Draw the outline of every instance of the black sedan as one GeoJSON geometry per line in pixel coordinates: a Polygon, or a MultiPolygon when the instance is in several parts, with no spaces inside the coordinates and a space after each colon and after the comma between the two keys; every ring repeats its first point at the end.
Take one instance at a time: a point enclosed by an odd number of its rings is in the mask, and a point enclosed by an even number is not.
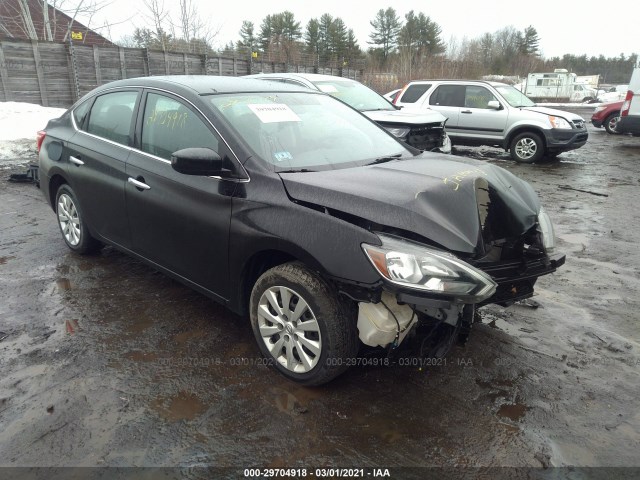
{"type": "Polygon", "coordinates": [[[424,355],[444,355],[454,339],[469,332],[477,307],[489,303],[508,304],[531,295],[536,279],[562,265],[565,256],[553,253],[553,227],[531,187],[501,168],[476,161],[412,150],[355,110],[325,94],[279,83],[233,78],[171,76],[131,79],[107,84],[89,93],[39,135],[40,183],[44,195],[56,213],[63,238],[70,249],[83,255],[110,244],[250,318],[257,342],[267,361],[288,378],[306,385],[326,383],[354,363],[360,347],[388,358],[407,345],[424,355]]]}

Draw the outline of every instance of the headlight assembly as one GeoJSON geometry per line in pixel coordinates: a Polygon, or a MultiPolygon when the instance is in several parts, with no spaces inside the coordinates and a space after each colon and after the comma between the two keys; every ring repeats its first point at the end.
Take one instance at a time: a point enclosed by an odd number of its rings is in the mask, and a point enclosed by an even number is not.
{"type": "Polygon", "coordinates": [[[396,137],[396,138],[403,139],[407,136],[410,131],[410,127],[383,127],[384,129],[396,137]]]}
{"type": "Polygon", "coordinates": [[[495,291],[497,285],[490,276],[454,256],[447,252],[430,248],[416,243],[385,235],[377,234],[383,243],[380,247],[366,244],[362,245],[364,251],[380,275],[392,283],[406,287],[441,295],[454,297],[465,303],[478,303],[490,297],[495,291]]]}
{"type": "Polygon", "coordinates": [[[538,213],[538,229],[542,236],[543,241],[543,245],[547,253],[551,253],[555,246],[555,235],[553,226],[552,222],[550,218],[542,206],[538,213]]]}
{"type": "Polygon", "coordinates": [[[565,119],[561,117],[553,116],[549,115],[551,116],[548,116],[550,123],[553,128],[564,129],[572,129],[572,127],[570,123],[565,119]]]}

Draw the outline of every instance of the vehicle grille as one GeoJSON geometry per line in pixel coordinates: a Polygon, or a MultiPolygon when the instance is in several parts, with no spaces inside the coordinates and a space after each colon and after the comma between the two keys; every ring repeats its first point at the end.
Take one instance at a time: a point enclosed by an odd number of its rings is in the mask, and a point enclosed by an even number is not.
{"type": "Polygon", "coordinates": [[[585,122],[582,120],[574,120],[573,122],[574,126],[578,129],[584,129],[585,127],[585,122]]]}
{"type": "Polygon", "coordinates": [[[441,123],[434,123],[412,128],[406,138],[406,142],[413,147],[421,150],[425,150],[429,151],[442,146],[444,129],[441,123]]]}

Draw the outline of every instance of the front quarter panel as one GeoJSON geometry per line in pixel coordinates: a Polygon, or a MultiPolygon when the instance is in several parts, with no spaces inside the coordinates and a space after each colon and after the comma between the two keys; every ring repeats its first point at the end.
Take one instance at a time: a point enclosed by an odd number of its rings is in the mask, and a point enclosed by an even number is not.
{"type": "MultiPolygon", "coordinates": [[[[368,260],[361,247],[362,242],[380,244],[376,235],[363,228],[315,209],[297,204],[290,200],[280,178],[275,174],[251,173],[251,182],[240,184],[234,200],[230,230],[229,255],[231,278],[231,291],[240,293],[243,285],[243,273],[253,257],[261,252],[276,251],[303,262],[328,278],[353,284],[370,285],[380,282],[380,277],[368,260]]],[[[232,298],[231,308],[237,310],[242,307],[240,298],[232,298]]]]}

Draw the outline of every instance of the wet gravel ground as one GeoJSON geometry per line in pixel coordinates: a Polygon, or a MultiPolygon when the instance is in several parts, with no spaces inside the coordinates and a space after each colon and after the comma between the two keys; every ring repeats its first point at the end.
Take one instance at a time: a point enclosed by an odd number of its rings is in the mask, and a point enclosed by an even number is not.
{"type": "MultiPolygon", "coordinates": [[[[459,148],[456,153],[496,163],[532,183],[555,223],[559,249],[567,254],[567,264],[555,274],[539,280],[533,301],[507,308],[487,306],[467,345],[455,348],[440,365],[355,367],[331,384],[320,388],[301,388],[263,366],[247,320],[236,317],[211,301],[109,247],[96,256],[82,257],[69,253],[60,237],[55,218],[35,186],[6,183],[10,169],[0,170],[0,357],[0,466],[178,466],[261,467],[528,466],[637,466],[640,441],[640,326],[638,322],[640,301],[640,138],[612,136],[590,126],[590,140],[584,148],[563,154],[554,163],[518,165],[497,148],[459,148]]],[[[579,111],[588,120],[592,111],[579,111]]]]}

